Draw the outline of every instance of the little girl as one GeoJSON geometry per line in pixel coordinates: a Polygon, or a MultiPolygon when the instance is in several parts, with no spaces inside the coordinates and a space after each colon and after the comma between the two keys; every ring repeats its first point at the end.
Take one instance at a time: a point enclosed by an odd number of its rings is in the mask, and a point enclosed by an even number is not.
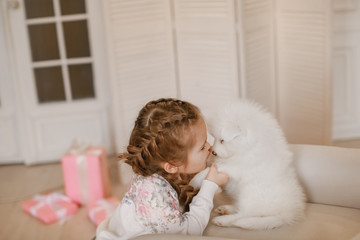
{"type": "Polygon", "coordinates": [[[211,148],[207,140],[207,132],[204,120],[198,108],[190,103],[175,99],[160,99],[148,103],[140,111],[134,126],[127,149],[128,152],[120,155],[120,159],[124,159],[130,165],[135,173],[130,186],[121,203],[117,208],[112,217],[101,223],[97,229],[96,240],[127,239],[146,234],[159,233],[177,233],[197,235],[201,235],[208,223],[213,203],[213,197],[219,186],[225,184],[228,180],[228,175],[218,172],[216,166],[212,166],[198,193],[189,185],[189,175],[197,173],[206,167],[207,160],[211,152],[211,148]]]}

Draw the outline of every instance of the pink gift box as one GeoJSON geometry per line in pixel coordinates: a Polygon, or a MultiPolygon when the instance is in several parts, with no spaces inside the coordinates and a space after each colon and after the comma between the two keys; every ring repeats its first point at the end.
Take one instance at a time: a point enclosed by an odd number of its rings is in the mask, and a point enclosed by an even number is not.
{"type": "Polygon", "coordinates": [[[111,184],[107,158],[105,149],[101,147],[89,147],[84,150],[73,148],[62,158],[62,166],[64,179],[65,191],[67,196],[77,203],[82,204],[87,204],[94,201],[111,196],[111,184]]]}
{"type": "Polygon", "coordinates": [[[98,226],[101,222],[107,218],[112,215],[119,203],[118,199],[113,197],[111,198],[105,199],[101,199],[88,205],[87,208],[88,215],[92,222],[93,222],[98,226]]]}
{"type": "Polygon", "coordinates": [[[78,209],[78,205],[74,203],[67,197],[61,194],[57,193],[53,193],[46,195],[37,195],[32,199],[22,202],[22,209],[26,212],[47,224],[53,223],[53,222],[64,219],[76,213],[78,209]]]}

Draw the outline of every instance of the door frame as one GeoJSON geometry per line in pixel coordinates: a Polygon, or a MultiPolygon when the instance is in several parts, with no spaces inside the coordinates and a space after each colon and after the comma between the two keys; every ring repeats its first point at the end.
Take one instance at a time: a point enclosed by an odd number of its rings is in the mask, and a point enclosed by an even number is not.
{"type": "Polygon", "coordinates": [[[0,1],[0,35],[1,33],[0,42],[0,68],[1,72],[0,91],[1,102],[0,115],[0,128],[5,128],[9,131],[2,132],[1,137],[3,142],[7,143],[7,152],[0,152],[0,164],[12,164],[24,162],[24,156],[28,149],[26,149],[27,135],[25,132],[24,109],[19,104],[21,97],[17,89],[16,72],[14,55],[12,53],[12,49],[14,49],[10,35],[11,34],[8,11],[8,6],[6,1],[0,1]]]}

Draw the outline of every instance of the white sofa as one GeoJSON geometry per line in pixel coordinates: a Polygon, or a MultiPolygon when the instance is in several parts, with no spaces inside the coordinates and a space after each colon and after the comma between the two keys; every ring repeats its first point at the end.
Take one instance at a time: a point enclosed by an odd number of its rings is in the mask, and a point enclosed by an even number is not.
{"type": "MultiPolygon", "coordinates": [[[[229,239],[258,240],[339,240],[345,239],[356,240],[360,240],[360,149],[356,149],[314,145],[300,145],[290,144],[291,149],[294,153],[295,163],[300,181],[307,195],[308,201],[306,211],[306,216],[304,220],[295,225],[287,226],[278,229],[263,231],[253,231],[236,228],[228,228],[215,226],[210,222],[202,236],[166,235],[151,235],[141,236],[135,239],[195,239],[204,240],[229,239]]],[[[214,205],[223,204],[225,200],[223,195],[220,193],[216,195],[214,205]]]]}

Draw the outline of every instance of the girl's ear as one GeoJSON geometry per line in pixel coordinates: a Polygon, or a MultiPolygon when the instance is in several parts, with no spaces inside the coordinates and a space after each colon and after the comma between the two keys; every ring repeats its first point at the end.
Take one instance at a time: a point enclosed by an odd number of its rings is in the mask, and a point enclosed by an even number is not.
{"type": "Polygon", "coordinates": [[[177,173],[179,169],[178,167],[171,164],[167,162],[162,162],[161,165],[162,168],[168,173],[172,174],[177,173]]]}

